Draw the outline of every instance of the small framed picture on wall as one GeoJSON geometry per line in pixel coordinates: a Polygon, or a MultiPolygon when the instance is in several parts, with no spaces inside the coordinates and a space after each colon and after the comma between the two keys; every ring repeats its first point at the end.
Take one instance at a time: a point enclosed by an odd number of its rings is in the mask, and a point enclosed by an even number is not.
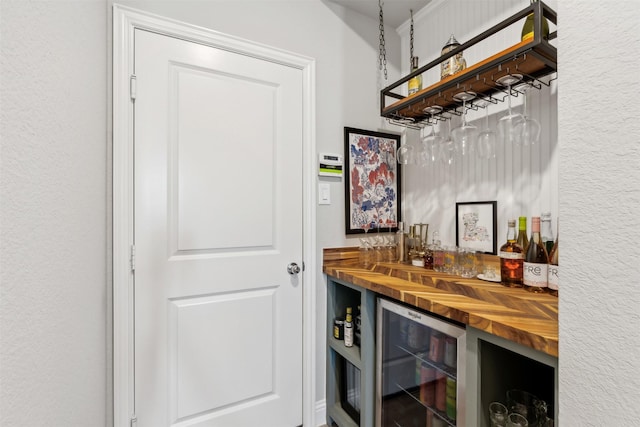
{"type": "Polygon", "coordinates": [[[456,243],[458,247],[464,247],[488,254],[497,255],[497,201],[483,201],[481,202],[460,202],[456,203],[456,243]]]}

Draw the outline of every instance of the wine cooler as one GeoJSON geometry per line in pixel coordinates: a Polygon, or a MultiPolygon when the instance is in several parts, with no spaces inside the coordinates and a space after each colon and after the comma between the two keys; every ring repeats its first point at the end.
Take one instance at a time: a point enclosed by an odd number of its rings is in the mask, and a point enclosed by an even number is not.
{"type": "Polygon", "coordinates": [[[379,298],[377,308],[377,368],[376,423],[377,427],[420,427],[467,426],[466,422],[464,388],[465,390],[465,376],[466,332],[463,327],[444,321],[420,311],[379,298]]]}

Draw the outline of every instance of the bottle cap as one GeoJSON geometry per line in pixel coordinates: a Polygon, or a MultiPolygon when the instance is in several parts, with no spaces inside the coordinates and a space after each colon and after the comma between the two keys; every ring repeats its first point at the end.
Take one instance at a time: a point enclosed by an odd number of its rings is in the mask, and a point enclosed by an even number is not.
{"type": "Polygon", "coordinates": [[[417,56],[413,56],[411,60],[411,63],[412,71],[418,68],[419,58],[417,56]]]}
{"type": "Polygon", "coordinates": [[[510,219],[512,220],[508,220],[508,227],[515,227],[515,219],[510,219]]]}

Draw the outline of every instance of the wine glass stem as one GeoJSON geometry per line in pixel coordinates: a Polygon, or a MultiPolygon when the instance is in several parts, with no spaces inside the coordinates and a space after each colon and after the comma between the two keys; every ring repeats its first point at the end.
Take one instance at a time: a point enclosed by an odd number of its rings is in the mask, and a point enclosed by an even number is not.
{"type": "Polygon", "coordinates": [[[466,126],[466,99],[463,99],[463,113],[462,111],[463,116],[462,125],[463,127],[466,126]]]}
{"type": "Polygon", "coordinates": [[[489,129],[489,121],[488,108],[488,104],[485,108],[485,129],[489,129]]]}
{"type": "Polygon", "coordinates": [[[509,85],[507,86],[508,92],[508,115],[511,116],[511,86],[509,85]]]}

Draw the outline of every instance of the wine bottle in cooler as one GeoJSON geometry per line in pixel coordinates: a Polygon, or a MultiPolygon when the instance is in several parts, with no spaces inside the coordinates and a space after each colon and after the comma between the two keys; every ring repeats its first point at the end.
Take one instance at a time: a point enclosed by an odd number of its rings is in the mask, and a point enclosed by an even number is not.
{"type": "Polygon", "coordinates": [[[558,258],[558,247],[559,229],[558,234],[555,241],[554,245],[549,255],[548,279],[548,283],[549,293],[555,296],[558,296],[559,273],[558,258]]]}
{"type": "Polygon", "coordinates": [[[527,253],[529,243],[527,235],[527,218],[524,216],[520,216],[519,219],[518,233],[517,238],[517,242],[523,250],[526,255],[526,251],[527,253]]]}
{"type": "Polygon", "coordinates": [[[517,243],[516,239],[515,220],[508,220],[507,242],[501,246],[499,251],[500,261],[501,284],[510,287],[523,287],[523,273],[524,251],[522,247],[517,243]]]}
{"type": "Polygon", "coordinates": [[[540,217],[532,217],[532,234],[528,249],[525,256],[523,268],[523,283],[526,290],[536,293],[546,292],[548,285],[548,266],[549,258],[545,247],[541,240],[540,229],[540,217]]]}

